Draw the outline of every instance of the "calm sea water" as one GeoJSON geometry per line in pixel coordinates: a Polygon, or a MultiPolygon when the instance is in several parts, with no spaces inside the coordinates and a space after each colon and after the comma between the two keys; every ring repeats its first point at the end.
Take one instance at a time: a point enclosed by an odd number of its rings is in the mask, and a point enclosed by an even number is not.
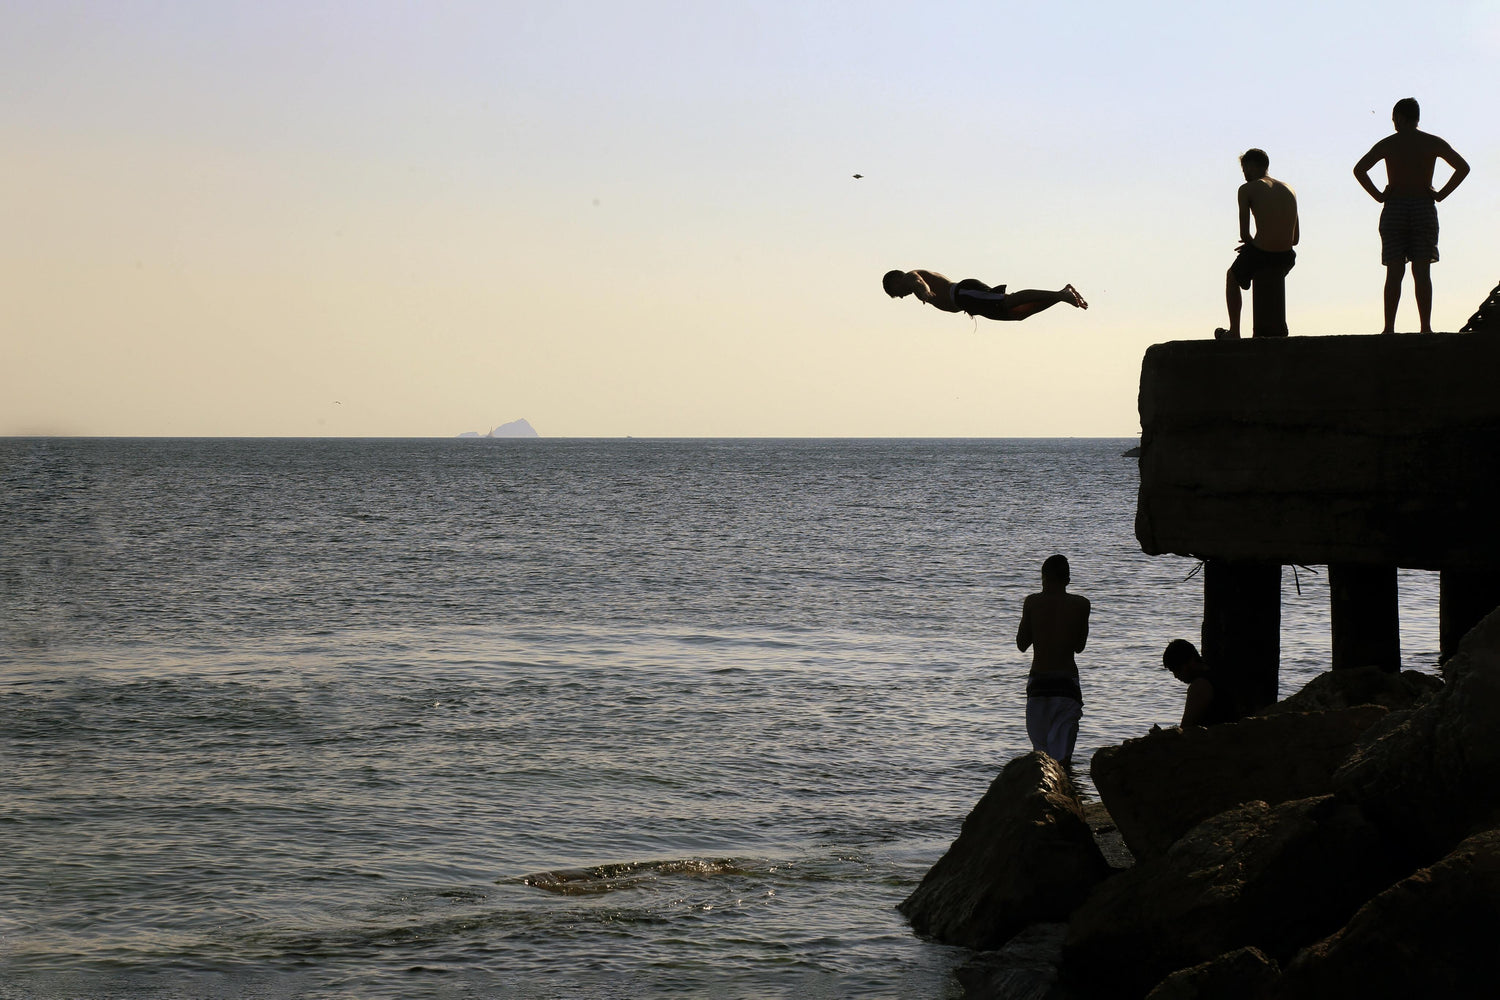
{"type": "MultiPolygon", "coordinates": [[[[1028,748],[1021,715],[1027,659],[1013,645],[1020,604],[1051,552],[1070,556],[1075,590],[1094,601],[1079,757],[1178,716],[1182,690],[1158,665],[1167,639],[1197,636],[1202,587],[1191,560],[1142,556],[1132,534],[1137,470],[1124,440],[857,441],[7,440],[0,442],[0,989],[4,997],[956,996],[951,970],[965,953],[914,938],[895,908],[956,835],[960,822],[1005,761],[1028,748]]],[[[1326,576],[1304,569],[1283,580],[1283,694],[1322,670],[1328,657],[1326,576]]],[[[1436,669],[1436,577],[1401,576],[1406,665],[1436,669]]]]}

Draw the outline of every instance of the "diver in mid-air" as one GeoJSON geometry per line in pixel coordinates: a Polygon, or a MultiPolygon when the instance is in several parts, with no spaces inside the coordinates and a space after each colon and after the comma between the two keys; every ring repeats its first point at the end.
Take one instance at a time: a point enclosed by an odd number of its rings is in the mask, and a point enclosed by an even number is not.
{"type": "Polygon", "coordinates": [[[908,271],[892,270],[884,275],[882,282],[886,294],[896,298],[915,295],[919,300],[946,312],[963,313],[998,321],[1019,321],[1062,301],[1077,308],[1088,309],[1088,304],[1070,283],[1058,291],[1027,289],[1007,294],[1005,285],[990,286],[972,277],[955,282],[938,273],[921,269],[908,271]]]}

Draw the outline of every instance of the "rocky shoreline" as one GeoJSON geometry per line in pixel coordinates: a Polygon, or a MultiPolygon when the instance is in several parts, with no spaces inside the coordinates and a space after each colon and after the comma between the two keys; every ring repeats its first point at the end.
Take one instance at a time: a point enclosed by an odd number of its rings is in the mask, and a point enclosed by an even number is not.
{"type": "Polygon", "coordinates": [[[1342,997],[1491,997],[1500,993],[1500,974],[1490,956],[1500,929],[1500,614],[1497,610],[1467,635],[1438,677],[1360,669],[1324,673],[1292,697],[1234,725],[1161,730],[1095,753],[1090,769],[1102,802],[1082,803],[1066,769],[1042,753],[1027,753],[1008,763],[966,820],[956,841],[899,908],[917,933],[976,952],[956,973],[968,997],[1002,1000],[1091,1000],[1095,998],[1266,1000],[1342,997]]]}

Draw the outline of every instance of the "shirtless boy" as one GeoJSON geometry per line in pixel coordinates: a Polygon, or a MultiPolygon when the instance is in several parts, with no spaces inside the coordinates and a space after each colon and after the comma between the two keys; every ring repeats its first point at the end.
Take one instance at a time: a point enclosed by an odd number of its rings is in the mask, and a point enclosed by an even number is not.
{"type": "MultiPolygon", "coordinates": [[[[1269,157],[1263,150],[1251,148],[1239,158],[1245,182],[1238,190],[1239,230],[1240,245],[1235,249],[1238,256],[1226,274],[1226,299],[1229,327],[1215,330],[1216,339],[1239,339],[1243,290],[1250,288],[1253,280],[1262,275],[1284,276],[1294,266],[1296,255],[1293,249],[1300,239],[1296,194],[1292,187],[1268,175],[1269,157]],[[1255,222],[1255,234],[1249,230],[1252,215],[1255,222]]],[[[1264,330],[1266,317],[1257,316],[1256,325],[1264,330]]],[[[1277,334],[1285,336],[1284,322],[1277,334]]]]}
{"type": "Polygon", "coordinates": [[[1376,201],[1383,204],[1379,225],[1386,276],[1384,288],[1384,333],[1393,333],[1406,262],[1410,260],[1421,332],[1431,333],[1431,296],[1430,263],[1438,261],[1438,223],[1435,203],[1444,200],[1467,176],[1471,167],[1445,140],[1417,129],[1421,109],[1413,97],[1397,101],[1391,115],[1396,132],[1376,143],[1356,164],[1352,173],[1360,184],[1376,201]],[[1454,171],[1443,187],[1435,192],[1432,186],[1435,163],[1441,157],[1454,171]],[[1369,170],[1383,159],[1388,183],[1382,192],[1370,179],[1369,170]]]}
{"type": "Polygon", "coordinates": [[[1005,285],[989,286],[976,279],[964,279],[955,283],[937,272],[919,269],[910,271],[891,270],[883,276],[883,287],[890,297],[900,298],[910,295],[945,312],[962,312],[998,321],[1020,321],[1061,301],[1079,308],[1087,309],[1088,305],[1071,284],[1058,291],[1027,289],[1007,294],[1005,285]]]}
{"type": "Polygon", "coordinates": [[[1202,726],[1237,721],[1239,717],[1229,685],[1214,671],[1207,667],[1197,649],[1186,639],[1177,639],[1168,644],[1163,654],[1163,665],[1178,680],[1188,685],[1181,722],[1182,727],[1198,725],[1202,726]]]}
{"type": "Polygon", "coordinates": [[[1083,651],[1087,640],[1090,603],[1086,598],[1065,592],[1071,576],[1067,558],[1055,554],[1044,561],[1042,568],[1042,592],[1026,596],[1016,644],[1022,653],[1035,646],[1027,687],[1026,724],[1033,749],[1042,751],[1063,764],[1071,762],[1083,706],[1075,653],[1083,651]]]}

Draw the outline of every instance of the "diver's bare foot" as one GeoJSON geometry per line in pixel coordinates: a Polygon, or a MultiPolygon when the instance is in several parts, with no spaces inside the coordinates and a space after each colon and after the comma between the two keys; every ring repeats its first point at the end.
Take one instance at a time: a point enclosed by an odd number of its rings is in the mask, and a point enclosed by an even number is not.
{"type": "Polygon", "coordinates": [[[1214,336],[1216,340],[1222,340],[1241,339],[1240,331],[1223,328],[1216,328],[1214,332],[1214,336]]]}
{"type": "Polygon", "coordinates": [[[1076,308],[1088,309],[1088,304],[1071,284],[1067,284],[1064,290],[1071,298],[1076,308]]]}

